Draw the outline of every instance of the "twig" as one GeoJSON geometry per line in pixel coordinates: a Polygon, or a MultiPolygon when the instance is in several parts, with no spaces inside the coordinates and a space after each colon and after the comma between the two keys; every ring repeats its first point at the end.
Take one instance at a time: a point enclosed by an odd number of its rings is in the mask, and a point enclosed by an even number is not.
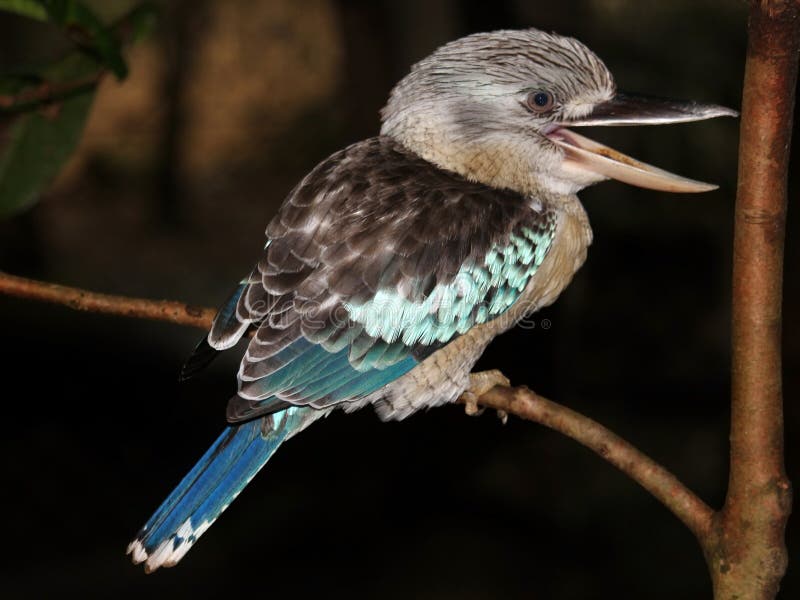
{"type": "Polygon", "coordinates": [[[496,386],[478,398],[477,402],[485,407],[503,411],[543,425],[567,436],[592,450],[642,486],[682,521],[698,538],[705,538],[711,529],[714,511],[692,492],[670,472],[620,437],[595,421],[564,406],[542,397],[525,387],[510,388],[496,386]]]}
{"type": "Polygon", "coordinates": [[[735,213],[733,281],[731,455],[728,494],[715,531],[704,547],[717,598],[761,599],[775,597],[788,560],[783,536],[791,507],[791,488],[783,466],[783,427],[781,361],[781,299],[789,153],[800,42],[800,2],[796,0],[751,0],[741,126],[738,192],[735,213]]]}
{"type": "MultiPolygon", "coordinates": [[[[94,91],[107,71],[101,60],[94,55],[91,48],[80,47],[78,51],[91,54],[97,63],[96,71],[90,75],[84,76],[73,81],[61,82],[42,81],[39,86],[32,89],[24,89],[16,94],[0,94],[0,116],[17,114],[31,111],[47,107],[80,95],[94,91]]],[[[137,33],[135,25],[155,13],[155,9],[151,3],[146,2],[136,6],[116,21],[110,28],[112,35],[118,37],[122,45],[131,42],[137,33]]]]}
{"type": "Polygon", "coordinates": [[[165,321],[177,324],[208,329],[216,312],[214,309],[198,307],[178,301],[152,300],[105,294],[87,291],[82,289],[29,279],[0,272],[0,293],[13,296],[58,304],[77,310],[95,312],[142,319],[165,321]]]}
{"type": "Polygon", "coordinates": [[[43,108],[55,103],[62,102],[69,99],[92,91],[96,89],[101,75],[99,73],[91,77],[81,80],[64,84],[44,83],[33,90],[24,90],[20,93],[15,95],[7,94],[0,95],[0,115],[7,114],[17,114],[43,108]]]}

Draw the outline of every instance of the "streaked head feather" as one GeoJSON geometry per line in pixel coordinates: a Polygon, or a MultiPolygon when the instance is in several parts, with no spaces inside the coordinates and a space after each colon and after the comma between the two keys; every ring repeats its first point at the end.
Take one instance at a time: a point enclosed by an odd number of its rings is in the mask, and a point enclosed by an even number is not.
{"type": "Polygon", "coordinates": [[[439,166],[485,184],[531,194],[538,192],[561,163],[562,151],[541,134],[554,122],[586,115],[595,104],[608,100],[616,93],[613,78],[601,60],[583,44],[575,39],[529,29],[519,31],[507,30],[474,34],[446,44],[414,66],[409,74],[395,86],[382,113],[382,134],[393,137],[414,152],[439,166]],[[525,108],[525,98],[533,91],[548,91],[557,102],[552,111],[537,116],[525,108]]]}

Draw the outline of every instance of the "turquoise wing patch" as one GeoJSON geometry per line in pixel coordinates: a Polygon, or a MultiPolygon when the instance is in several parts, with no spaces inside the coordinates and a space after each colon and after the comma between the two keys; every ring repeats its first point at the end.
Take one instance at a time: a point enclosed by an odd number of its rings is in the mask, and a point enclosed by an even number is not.
{"type": "Polygon", "coordinates": [[[400,342],[409,347],[419,344],[428,345],[447,342],[478,324],[484,323],[501,315],[515,303],[544,260],[552,244],[554,229],[538,230],[525,227],[513,233],[505,243],[493,245],[481,261],[473,261],[462,266],[454,279],[448,283],[436,285],[431,293],[423,301],[413,301],[404,297],[395,289],[380,289],[372,299],[362,303],[346,302],[344,306],[351,320],[361,325],[369,336],[389,343],[400,342]]]}

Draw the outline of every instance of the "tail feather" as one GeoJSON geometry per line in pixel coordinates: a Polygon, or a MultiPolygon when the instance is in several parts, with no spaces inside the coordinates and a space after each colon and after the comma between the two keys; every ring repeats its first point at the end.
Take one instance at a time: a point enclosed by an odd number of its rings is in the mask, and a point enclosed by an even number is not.
{"type": "Polygon", "coordinates": [[[292,407],[270,416],[227,428],[145,525],[128,547],[127,552],[136,564],[144,562],[146,571],[151,572],[163,566],[170,567],[178,563],[195,542],[238,495],[284,441],[321,416],[323,412],[301,407],[292,407]]]}

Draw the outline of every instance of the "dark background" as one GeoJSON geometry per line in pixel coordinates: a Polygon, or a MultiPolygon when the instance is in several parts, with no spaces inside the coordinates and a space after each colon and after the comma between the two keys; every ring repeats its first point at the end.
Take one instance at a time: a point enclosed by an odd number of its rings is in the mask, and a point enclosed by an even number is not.
{"type": "MultiPolygon", "coordinates": [[[[172,325],[83,313],[0,297],[2,337],[2,594],[6,597],[73,594],[110,597],[217,596],[248,591],[265,597],[306,596],[461,598],[707,598],[711,592],[703,557],[690,532],[642,489],[574,441],[513,417],[505,427],[491,414],[469,419],[458,406],[436,409],[401,423],[380,423],[370,410],[332,417],[287,444],[178,567],[146,576],[124,556],[125,544],[221,430],[226,400],[235,390],[236,355],[219,361],[195,381],[178,385],[175,375],[202,332],[172,325]]],[[[378,112],[394,82],[437,45],[473,31],[532,26],[578,37],[604,58],[623,89],[739,106],[745,47],[746,2],[605,0],[470,3],[451,0],[396,2],[206,0],[163,3],[164,19],[157,37],[130,53],[132,75],[124,84],[105,82],[77,154],[36,209],[0,224],[0,269],[100,291],[218,304],[257,258],[266,224],[295,182],[330,152],[378,132],[378,112]]],[[[730,119],[680,126],[592,132],[594,136],[641,159],[684,175],[721,184],[718,191],[698,196],[669,195],[607,182],[580,194],[596,231],[588,261],[559,301],[539,315],[535,329],[517,329],[494,341],[477,366],[502,369],[513,380],[598,419],[671,469],[715,508],[723,501],[727,474],[730,261],[738,124],[730,119]]],[[[797,211],[789,211],[785,311],[787,465],[791,479],[797,466],[800,299],[797,211]]],[[[0,68],[61,50],[46,26],[0,15],[0,68]]],[[[782,597],[800,595],[796,564],[791,562],[782,597]]],[[[799,537],[789,526],[790,555],[799,537]]]]}

